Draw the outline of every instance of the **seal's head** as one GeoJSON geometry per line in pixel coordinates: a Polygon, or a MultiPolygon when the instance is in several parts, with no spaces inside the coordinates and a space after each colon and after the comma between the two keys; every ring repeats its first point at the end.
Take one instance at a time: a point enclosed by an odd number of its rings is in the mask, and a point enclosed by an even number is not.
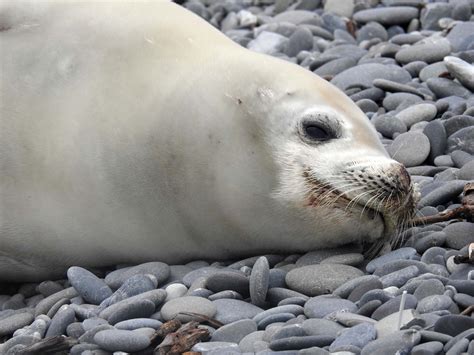
{"type": "Polygon", "coordinates": [[[405,168],[399,163],[390,158],[381,144],[375,130],[366,116],[348,97],[332,85],[314,75],[296,69],[291,71],[291,77],[286,77],[283,72],[271,88],[262,87],[258,90],[262,100],[268,102],[268,120],[264,120],[267,137],[278,172],[278,184],[273,194],[275,199],[289,208],[299,210],[307,223],[313,223],[314,231],[319,235],[327,235],[326,240],[328,246],[354,242],[364,244],[368,254],[375,255],[386,241],[394,242],[397,234],[403,229],[414,214],[418,194],[405,168]]]}

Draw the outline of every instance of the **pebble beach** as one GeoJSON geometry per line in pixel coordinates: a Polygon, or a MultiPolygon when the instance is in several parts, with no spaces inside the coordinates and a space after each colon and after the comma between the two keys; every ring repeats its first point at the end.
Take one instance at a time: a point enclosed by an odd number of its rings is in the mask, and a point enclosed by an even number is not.
{"type": "Polygon", "coordinates": [[[426,220],[401,232],[396,249],[370,260],[366,259],[358,246],[350,246],[291,255],[258,255],[241,260],[196,260],[183,265],[168,265],[158,260],[140,265],[117,265],[105,270],[87,270],[78,266],[70,267],[64,279],[14,285],[0,285],[0,355],[55,354],[93,355],[120,354],[199,354],[365,355],[380,354],[445,355],[474,354],[474,224],[468,215],[452,214],[454,218],[435,220],[434,215],[454,213],[474,200],[474,167],[474,0],[429,1],[417,0],[185,0],[177,3],[203,18],[241,46],[294,63],[334,84],[355,102],[372,123],[389,155],[406,166],[421,195],[416,218],[426,220]]]}

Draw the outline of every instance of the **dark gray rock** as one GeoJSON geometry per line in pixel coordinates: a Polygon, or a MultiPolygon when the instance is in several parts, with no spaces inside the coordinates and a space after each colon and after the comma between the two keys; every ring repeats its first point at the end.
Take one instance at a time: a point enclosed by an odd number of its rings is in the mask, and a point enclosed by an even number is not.
{"type": "Polygon", "coordinates": [[[289,40],[286,45],[285,53],[289,56],[292,57],[296,56],[300,51],[305,50],[311,51],[313,47],[313,36],[312,32],[308,29],[303,27],[299,27],[289,38],[289,40]]]}
{"type": "Polygon", "coordinates": [[[429,122],[423,130],[423,132],[428,138],[430,142],[430,148],[429,161],[433,162],[435,158],[443,154],[444,154],[447,145],[446,142],[447,137],[445,128],[443,123],[439,120],[434,120],[436,121],[429,122]]]}
{"type": "Polygon", "coordinates": [[[13,334],[14,331],[30,324],[33,322],[34,318],[32,314],[28,312],[19,313],[13,314],[4,318],[0,319],[0,336],[5,336],[13,334]]]}
{"type": "Polygon", "coordinates": [[[55,315],[52,319],[46,333],[46,337],[51,337],[63,335],[66,333],[66,329],[68,325],[74,322],[75,318],[75,313],[73,309],[65,304],[55,315]]]}
{"type": "Polygon", "coordinates": [[[295,350],[304,349],[312,347],[322,347],[326,346],[330,344],[334,341],[334,338],[327,336],[302,336],[300,337],[290,337],[282,339],[278,339],[270,342],[270,349],[276,351],[291,350],[295,350]]]}
{"type": "Polygon", "coordinates": [[[407,132],[407,128],[406,124],[401,121],[398,117],[389,114],[383,115],[378,115],[372,118],[371,122],[374,126],[378,132],[380,132],[383,136],[391,138],[397,133],[403,133],[407,132]]]}
{"type": "Polygon", "coordinates": [[[464,186],[466,182],[457,180],[447,182],[439,187],[428,193],[419,201],[419,206],[437,206],[451,201],[463,191],[464,186]]]}
{"type": "MultiPolygon", "coordinates": [[[[399,311],[402,295],[400,295],[388,301],[375,310],[371,316],[371,318],[376,320],[380,320],[394,313],[399,311]]],[[[417,299],[413,295],[407,294],[405,303],[404,310],[409,309],[415,309],[418,303],[417,299]]]]}
{"type": "Polygon", "coordinates": [[[232,290],[237,292],[245,298],[249,296],[249,279],[243,274],[232,271],[223,270],[213,274],[207,278],[206,284],[206,288],[214,292],[218,292],[226,290],[232,290]]]}
{"type": "Polygon", "coordinates": [[[470,126],[472,127],[467,127],[460,130],[450,136],[449,137],[447,143],[447,151],[452,152],[456,150],[461,150],[474,156],[474,126],[470,126]]]}
{"type": "Polygon", "coordinates": [[[437,98],[442,98],[454,95],[454,96],[458,96],[464,98],[468,98],[472,93],[467,89],[460,84],[452,80],[445,78],[429,78],[426,82],[430,90],[435,94],[437,98]]]}
{"type": "Polygon", "coordinates": [[[467,222],[456,222],[458,223],[453,223],[444,228],[443,232],[447,234],[446,244],[448,247],[459,250],[469,244],[474,242],[474,224],[467,222]]]}
{"type": "Polygon", "coordinates": [[[447,334],[454,337],[463,332],[470,329],[474,329],[474,318],[469,317],[464,315],[447,315],[438,319],[434,326],[434,331],[440,333],[447,334]]]}
{"type": "Polygon", "coordinates": [[[394,110],[402,104],[407,105],[411,105],[420,103],[424,100],[420,96],[409,93],[403,92],[397,92],[395,93],[389,94],[384,98],[383,102],[383,106],[389,111],[394,110]]]}
{"type": "Polygon", "coordinates": [[[301,325],[302,327],[308,335],[322,335],[331,337],[336,338],[337,334],[346,328],[335,321],[321,318],[312,318],[304,321],[301,325]]]}
{"type": "Polygon", "coordinates": [[[348,57],[341,57],[343,58],[338,58],[330,61],[322,65],[313,72],[318,75],[323,77],[328,76],[334,76],[352,67],[356,66],[357,62],[356,58],[348,57]]]}

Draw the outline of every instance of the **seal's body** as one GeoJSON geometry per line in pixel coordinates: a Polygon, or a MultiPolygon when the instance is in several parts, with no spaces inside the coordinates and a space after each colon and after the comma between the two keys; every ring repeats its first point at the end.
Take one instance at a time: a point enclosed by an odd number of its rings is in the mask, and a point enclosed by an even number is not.
{"type": "Polygon", "coordinates": [[[1,85],[0,168],[1,179],[0,278],[7,280],[36,280],[60,275],[68,265],[98,266],[154,260],[176,263],[199,258],[227,258],[266,252],[300,252],[352,242],[381,240],[393,232],[399,216],[386,208],[394,196],[412,206],[411,186],[399,165],[388,158],[367,118],[344,94],[315,75],[295,65],[246,50],[191,13],[170,2],[26,3],[11,1],[0,6],[1,85]],[[385,201],[367,186],[367,177],[379,174],[393,182],[390,196],[385,201]],[[359,179],[349,171],[362,172],[359,179]]]}

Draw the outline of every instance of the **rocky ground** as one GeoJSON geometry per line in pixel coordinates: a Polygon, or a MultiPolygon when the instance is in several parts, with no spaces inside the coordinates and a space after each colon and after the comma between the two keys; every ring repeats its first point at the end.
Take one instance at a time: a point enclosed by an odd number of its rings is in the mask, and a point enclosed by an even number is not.
{"type": "MultiPolygon", "coordinates": [[[[297,255],[270,255],[229,262],[197,261],[182,265],[168,265],[157,262],[119,269],[99,277],[79,267],[70,268],[66,280],[21,285],[11,294],[0,296],[0,354],[44,354],[50,348],[75,354],[152,353],[157,345],[159,354],[180,353],[187,350],[209,354],[385,354],[474,354],[474,267],[469,262],[469,244],[474,242],[474,222],[450,220],[410,228],[403,234],[405,243],[401,248],[368,262],[356,251],[344,248],[297,255]]],[[[405,164],[421,191],[420,216],[432,216],[443,210],[458,211],[464,186],[474,178],[474,0],[431,2],[421,0],[246,0],[190,0],[181,4],[206,19],[242,46],[294,62],[332,82],[347,94],[367,114],[393,158],[405,164]]]]}

